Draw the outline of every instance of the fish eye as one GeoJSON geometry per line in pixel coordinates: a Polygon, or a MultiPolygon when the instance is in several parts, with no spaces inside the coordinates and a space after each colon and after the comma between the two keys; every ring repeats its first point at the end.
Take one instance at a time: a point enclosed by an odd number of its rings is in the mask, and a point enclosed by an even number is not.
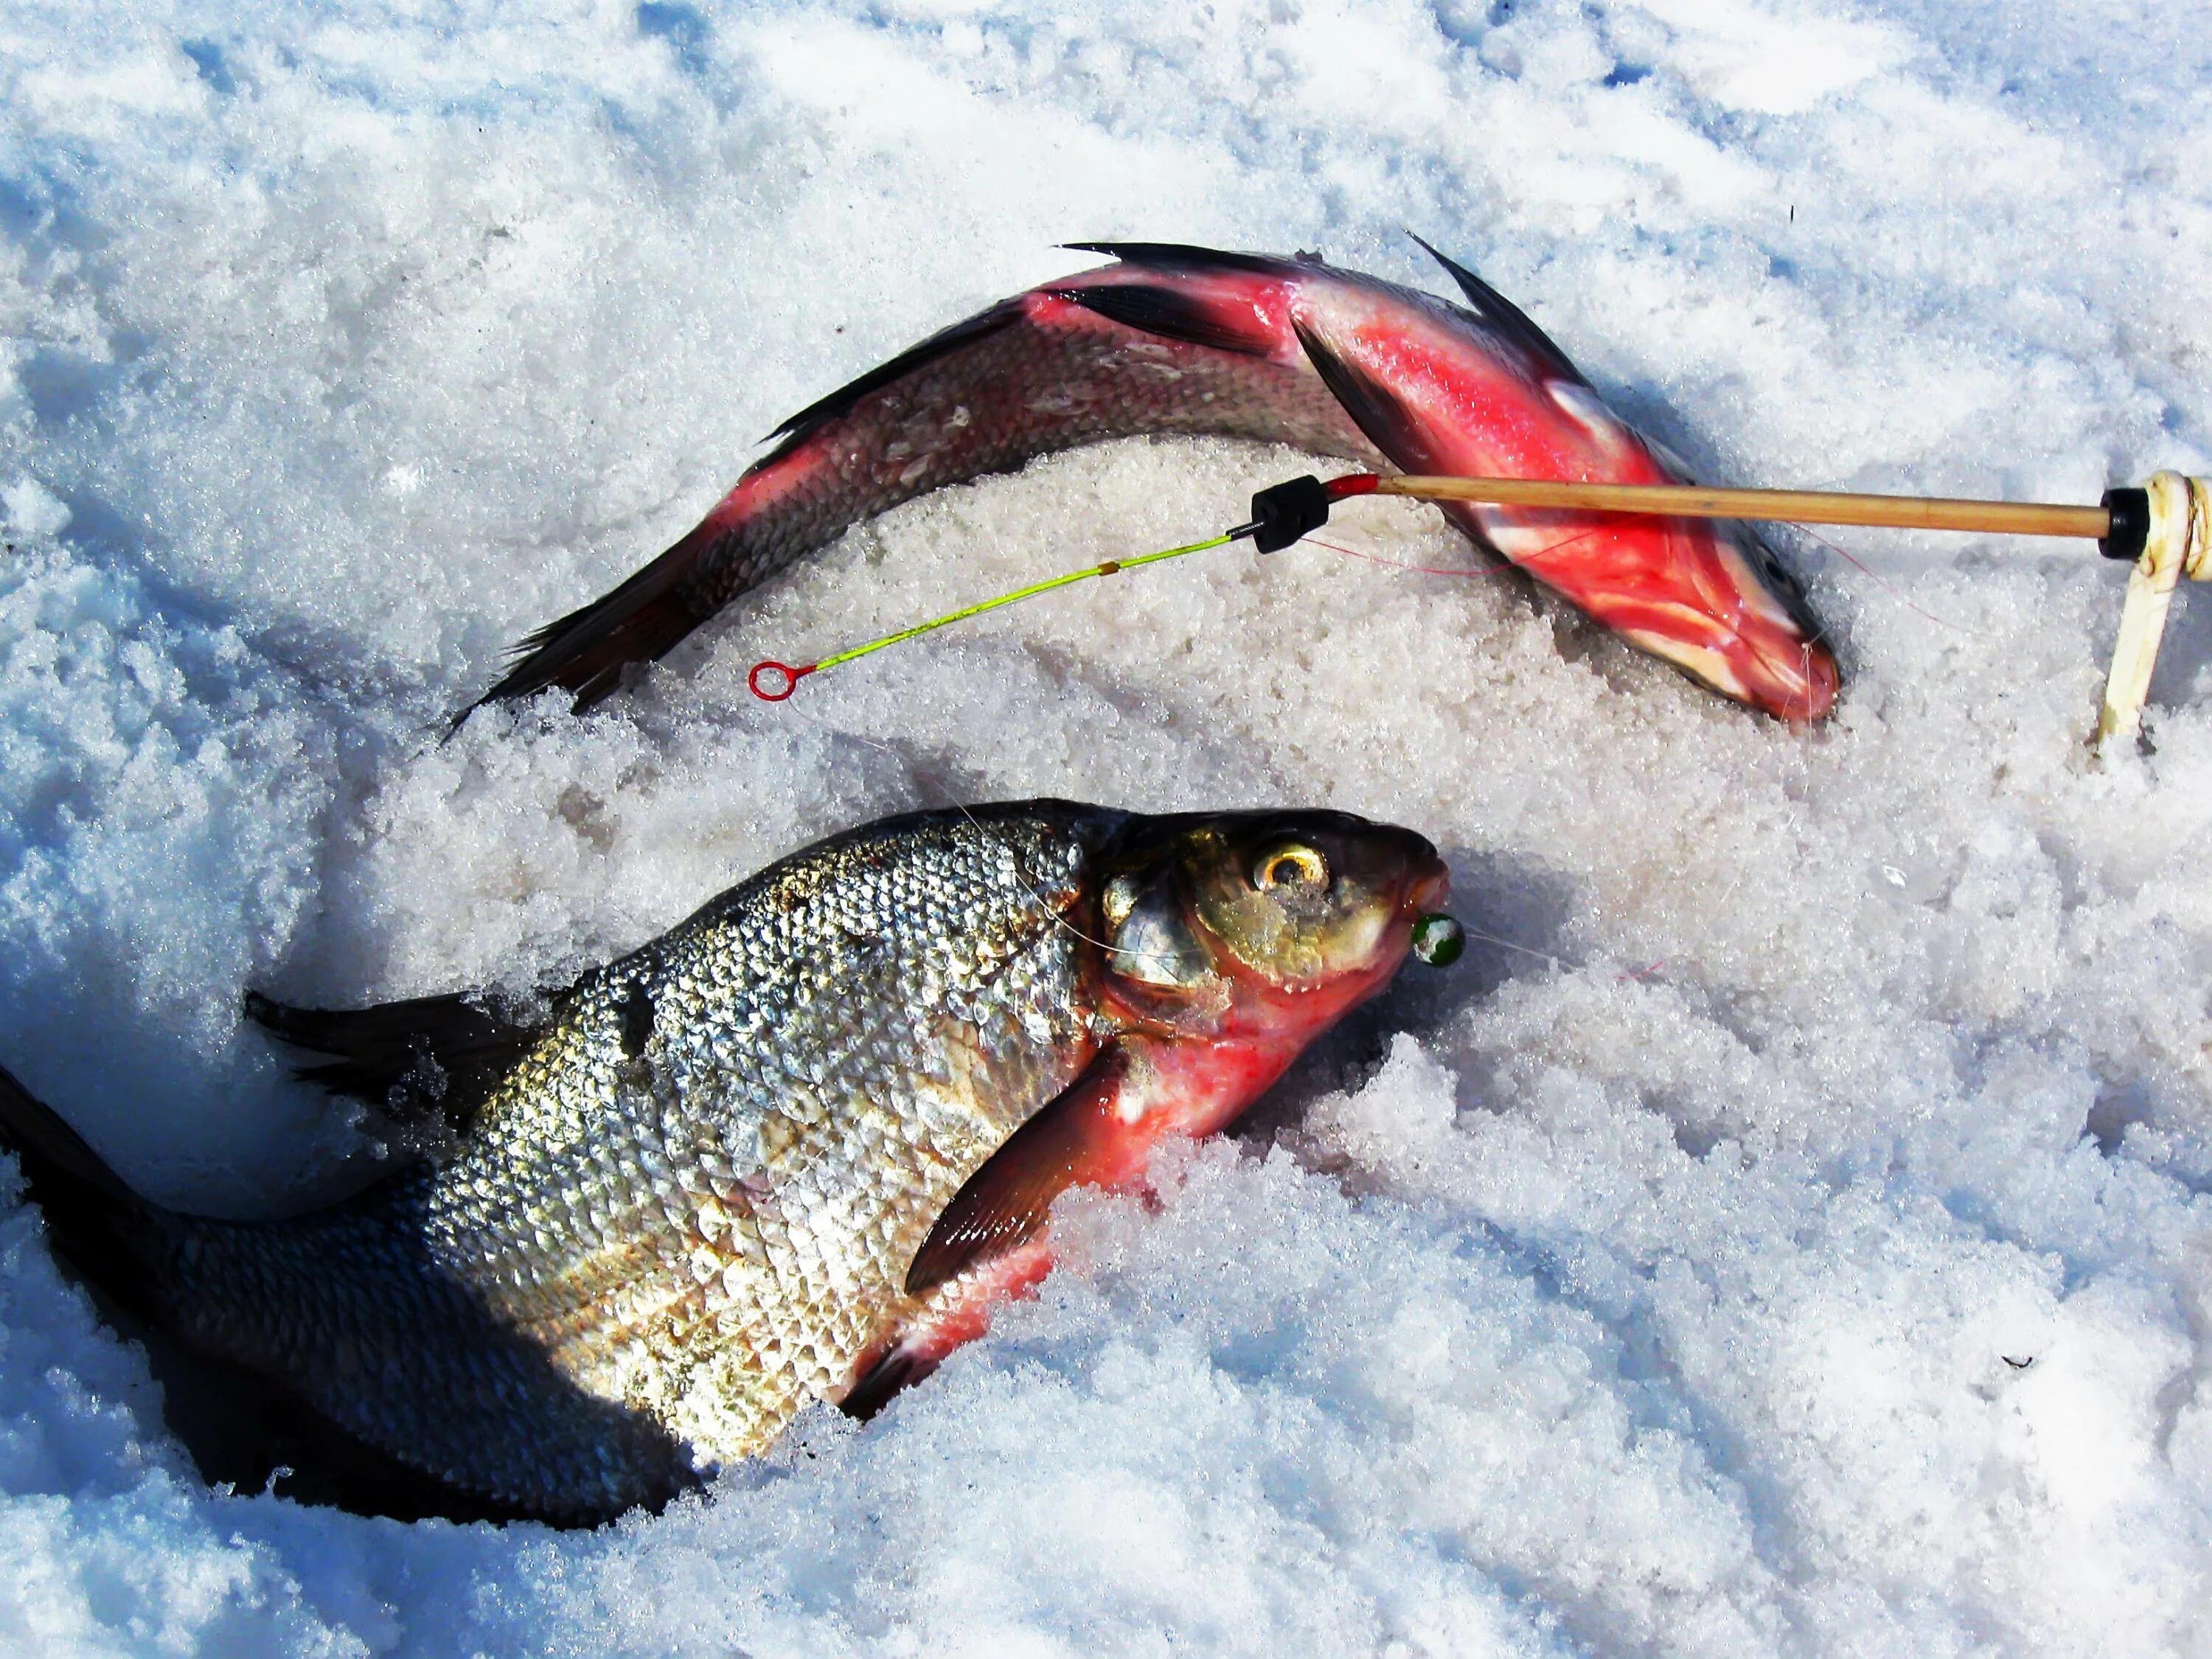
{"type": "Polygon", "coordinates": [[[1285,888],[1310,892],[1326,889],[1332,878],[1328,860],[1320,851],[1304,842],[1286,841],[1273,843],[1256,855],[1250,867],[1250,883],[1255,889],[1265,891],[1285,888]]]}

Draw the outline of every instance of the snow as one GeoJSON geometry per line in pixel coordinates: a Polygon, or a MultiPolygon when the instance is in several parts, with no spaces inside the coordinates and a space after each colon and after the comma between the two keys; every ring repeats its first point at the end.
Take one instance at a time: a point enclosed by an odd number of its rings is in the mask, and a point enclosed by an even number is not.
{"type": "MultiPolygon", "coordinates": [[[[1448,849],[1469,950],[1449,973],[1421,969],[1315,1054],[1240,1138],[1172,1159],[1158,1207],[1079,1195],[1043,1293],[864,1430],[823,1414],[700,1501],[589,1534],[369,1520],[198,1482],[138,1357],[56,1274],[29,1210],[0,1212],[0,1644],[88,1652],[2203,1652],[2212,1648],[2212,608],[2181,598],[2139,753],[2084,750],[2123,573],[2047,544],[1851,532],[1789,542],[1846,660],[1839,714],[1810,736],[1747,716],[1501,581],[1404,573],[1311,546],[1261,562],[1230,549],[1071,590],[815,678],[775,708],[744,690],[753,660],[807,659],[1044,574],[1209,534],[1300,459],[1228,444],[1138,441],[1061,458],[890,514],[703,632],[636,692],[580,720],[546,701],[435,737],[523,631],[600,592],[691,525],[780,417],[936,326],[1083,261],[1054,244],[1113,235],[1293,250],[1436,288],[1408,228],[1480,270],[1553,331],[1613,402],[1717,480],[2081,500],[2162,466],[2212,471],[2203,393],[2212,355],[2212,37],[2179,4],[1228,1],[1177,9],[926,0],[80,7],[0,7],[0,1057],[155,1196],[242,1213],[329,1191],[358,1133],[236,1019],[243,989],[349,1003],[483,982],[524,988],[635,945],[779,853],[890,810],[1049,792],[1152,810],[1304,801],[1408,823],[1448,849]]],[[[1328,540],[1407,565],[1468,567],[1432,514],[1375,501],[1342,509],[1328,540]]]]}

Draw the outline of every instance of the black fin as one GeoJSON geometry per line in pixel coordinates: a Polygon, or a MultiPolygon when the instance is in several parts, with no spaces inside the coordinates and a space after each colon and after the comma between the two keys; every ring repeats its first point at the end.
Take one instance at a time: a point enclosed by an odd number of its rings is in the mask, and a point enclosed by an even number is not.
{"type": "Polygon", "coordinates": [[[911,1263],[905,1286],[908,1295],[918,1295],[1024,1243],[1042,1226],[1053,1201],[1069,1187],[1082,1183],[1099,1153],[1121,1129],[1114,1105],[1127,1063],[1121,1050],[1111,1046],[1102,1050],[1072,1085],[1026,1120],[968,1180],[939,1218],[911,1263]]]}
{"type": "Polygon", "coordinates": [[[145,1248],[153,1208],[130,1189],[75,1129],[0,1068],[0,1146],[17,1154],[32,1200],[41,1207],[52,1243],[76,1271],[127,1307],[149,1311],[151,1291],[145,1248]]]}
{"type": "Polygon", "coordinates": [[[673,591],[674,563],[688,566],[694,532],[606,595],[532,632],[513,649],[516,660],[501,679],[451,721],[448,737],[480,706],[526,696],[556,684],[574,693],[576,711],[590,707],[619,687],[623,669],[631,663],[655,660],[665,655],[702,621],[673,591]]]}
{"type": "Polygon", "coordinates": [[[751,471],[771,464],[821,426],[849,412],[860,400],[931,362],[1000,331],[1021,319],[1025,313],[1022,295],[1015,295],[929,337],[786,419],[769,436],[784,441],[775,453],[757,463],[751,471]]]}
{"type": "MultiPolygon", "coordinates": [[[[1148,242],[1096,241],[1060,245],[1069,250],[1102,253],[1129,264],[1191,270],[1228,270],[1273,276],[1296,274],[1301,264],[1273,255],[1218,251],[1190,245],[1148,242]]],[[[1316,256],[1304,267],[1310,270],[1326,264],[1316,256]]]]}
{"type": "Polygon", "coordinates": [[[896,1394],[929,1374],[935,1367],[901,1346],[894,1346],[873,1364],[838,1402],[841,1411],[859,1421],[867,1421],[878,1413],[896,1394]]]}
{"type": "MultiPolygon", "coordinates": [[[[619,690],[626,666],[662,658],[704,620],[676,592],[697,558],[730,532],[710,515],[685,536],[607,594],[533,631],[515,647],[516,660],[499,681],[453,719],[449,735],[479,706],[527,696],[556,684],[574,692],[576,712],[588,708],[619,690]]],[[[1024,315],[1023,297],[1017,295],[938,332],[790,416],[768,435],[779,443],[745,472],[747,477],[780,461],[824,425],[848,413],[860,400],[933,362],[1012,325],[1024,315]]]]}
{"type": "Polygon", "coordinates": [[[465,1133],[482,1102],[550,1025],[550,1016],[529,1021],[504,1018],[457,994],[410,1000],[354,1010],[312,1010],[283,1006],[256,992],[247,992],[244,1008],[248,1016],[287,1043],[337,1058],[326,1063],[300,1066],[295,1074],[337,1093],[359,1098],[404,1121],[441,1118],[458,1133],[465,1133]]]}
{"type": "Polygon", "coordinates": [[[1475,275],[1447,256],[1416,233],[1406,232],[1448,271],[1464,295],[1476,318],[1519,345],[1554,374],[1579,384],[1585,379],[1553,340],[1523,311],[1475,275]]]}
{"type": "Polygon", "coordinates": [[[1418,473],[1435,472],[1441,468],[1395,393],[1360,368],[1337,356],[1303,321],[1294,321],[1294,330],[1313,367],[1355,423],[1384,455],[1405,471],[1418,473]]]}
{"type": "Polygon", "coordinates": [[[1175,289],[1151,284],[1132,283],[1097,287],[1050,290],[1054,296],[1131,328],[1196,345],[1251,356],[1267,356],[1273,343],[1256,327],[1239,331],[1214,316],[1211,308],[1175,289]]]}
{"type": "MultiPolygon", "coordinates": [[[[1293,322],[1298,339],[1319,375],[1360,429],[1392,464],[1407,473],[1430,473],[1449,471],[1436,457],[1395,393],[1358,367],[1339,357],[1302,322],[1293,322]]],[[[1507,566],[1511,564],[1485,533],[1474,509],[1462,502],[1439,503],[1445,517],[1488,559],[1507,566]]]]}

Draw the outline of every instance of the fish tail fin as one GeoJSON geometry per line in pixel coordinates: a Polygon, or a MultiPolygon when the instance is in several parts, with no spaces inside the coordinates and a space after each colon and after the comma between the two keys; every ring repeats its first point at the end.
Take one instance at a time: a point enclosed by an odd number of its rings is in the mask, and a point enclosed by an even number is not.
{"type": "Polygon", "coordinates": [[[678,581],[703,549],[699,544],[708,520],[611,592],[527,635],[516,647],[517,659],[497,683],[453,720],[455,730],[477,708],[495,702],[518,700],[556,685],[573,692],[575,710],[589,708],[619,688],[623,670],[630,664],[653,661],[666,654],[702,620],[677,592],[678,581]]]}
{"type": "Polygon", "coordinates": [[[92,1284],[122,1304],[145,1312],[153,1287],[149,1272],[161,1212],[131,1190],[78,1133],[4,1069],[0,1069],[0,1148],[15,1153],[27,1184],[28,1199],[40,1206],[53,1246],[92,1284]]]}

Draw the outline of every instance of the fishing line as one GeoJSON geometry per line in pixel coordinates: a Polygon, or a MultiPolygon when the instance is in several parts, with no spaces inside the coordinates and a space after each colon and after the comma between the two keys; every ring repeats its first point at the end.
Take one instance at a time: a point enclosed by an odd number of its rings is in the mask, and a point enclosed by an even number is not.
{"type": "MultiPolygon", "coordinates": [[[[951,612],[817,661],[795,666],[770,659],[754,664],[746,682],[756,697],[775,702],[790,698],[801,678],[921,635],[1078,582],[1195,553],[1249,538],[1261,555],[1281,550],[1328,525],[1333,505],[1359,496],[1381,495],[1597,517],[1600,522],[1583,536],[1599,533],[1612,515],[1897,527],[2092,539],[2101,556],[2133,564],[2092,745],[2137,732],[2174,590],[2180,579],[2212,581],[2212,482],[2166,471],[2141,485],[2106,489],[2096,506],[1811,491],[1724,489],[1670,484],[1614,484],[1547,479],[1354,473],[1327,482],[1308,474],[1255,492],[1249,522],[1204,541],[1070,572],[951,612]]],[[[1927,619],[1972,636],[1977,632],[1914,605],[1845,548],[1814,535],[1900,602],[1927,619]]],[[[1507,562],[1525,569],[1583,539],[1579,535],[1507,562]]],[[[1746,643],[1771,671],[1774,661],[1753,641],[1746,643]]],[[[1397,562],[1337,547],[1336,550],[1388,565],[1397,562]]],[[[1810,642],[1800,642],[1809,671],[1810,642]]]]}
{"type": "Polygon", "coordinates": [[[1942,617],[1921,607],[1847,549],[1806,525],[1799,525],[1793,527],[1808,539],[1837,554],[1875,583],[1889,598],[1923,617],[1972,639],[1987,641],[1996,636],[1942,617]]]}
{"type": "MultiPolygon", "coordinates": [[[[787,702],[804,675],[848,661],[955,622],[1091,577],[1178,557],[1258,535],[1255,525],[1247,525],[1209,540],[1123,561],[1110,561],[1043,581],[955,611],[806,665],[793,667],[770,660],[757,664],[748,677],[749,688],[763,701],[787,702]],[[764,671],[787,676],[776,690],[764,690],[758,682],[764,671]]],[[[830,738],[843,736],[880,751],[904,766],[918,783],[931,787],[984,839],[996,842],[1007,854],[1016,883],[1052,927],[1112,957],[1170,964],[1175,959],[1166,952],[1132,950],[1090,935],[1074,925],[1030,882],[1019,848],[994,834],[939,776],[918,766],[891,745],[859,732],[832,728],[797,709],[791,713],[830,738]]],[[[1508,950],[1526,953],[1570,972],[1573,965],[1551,953],[1470,927],[1449,917],[1438,917],[1457,933],[1508,950]]],[[[1498,570],[1434,570],[1432,574],[1475,578],[1500,574],[1498,570]]],[[[1596,531],[1566,538],[1529,556],[1543,557],[1596,531]]],[[[1324,541],[1316,544],[1357,557],[1366,556],[1324,541]]],[[[1373,562],[1411,570],[1421,568],[1374,556],[1373,562]]],[[[1449,957],[1426,958],[1446,963],[1458,953],[1454,945],[1449,957]]]]}

